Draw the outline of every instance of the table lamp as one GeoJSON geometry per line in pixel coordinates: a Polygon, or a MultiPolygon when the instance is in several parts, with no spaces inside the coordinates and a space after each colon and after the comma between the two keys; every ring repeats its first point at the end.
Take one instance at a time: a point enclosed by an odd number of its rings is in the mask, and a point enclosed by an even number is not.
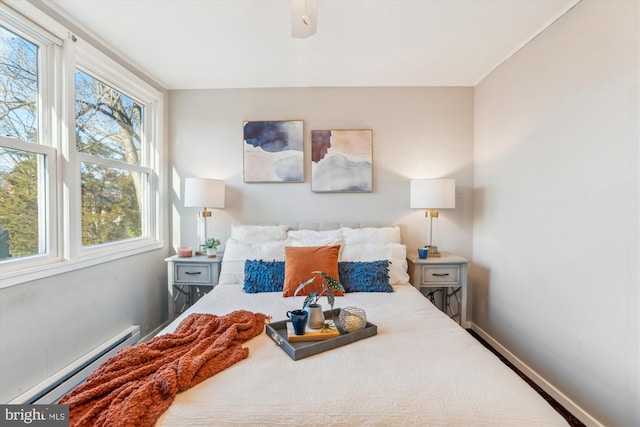
{"type": "Polygon", "coordinates": [[[225,184],[224,180],[200,178],[185,178],[184,207],[198,207],[204,209],[198,214],[204,219],[204,233],[203,242],[206,243],[207,237],[207,218],[211,216],[211,212],[206,208],[224,208],[225,202],[225,184]]]}
{"type": "Polygon", "coordinates": [[[427,209],[424,216],[429,219],[429,235],[428,244],[424,246],[428,248],[428,257],[440,257],[437,247],[433,243],[433,219],[439,216],[437,209],[455,208],[455,179],[414,179],[410,181],[410,208],[416,208],[427,209]]]}

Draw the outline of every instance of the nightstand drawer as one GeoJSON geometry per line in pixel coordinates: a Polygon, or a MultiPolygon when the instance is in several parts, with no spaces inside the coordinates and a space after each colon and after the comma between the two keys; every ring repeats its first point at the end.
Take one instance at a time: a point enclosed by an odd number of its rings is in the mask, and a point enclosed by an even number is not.
{"type": "Polygon", "coordinates": [[[206,283],[211,284],[211,269],[209,265],[203,264],[183,264],[175,263],[175,282],[194,283],[206,283]]]}
{"type": "Polygon", "coordinates": [[[460,266],[432,266],[422,265],[421,284],[425,285],[434,284],[459,284],[460,280],[459,276],[460,270],[460,266]]]}

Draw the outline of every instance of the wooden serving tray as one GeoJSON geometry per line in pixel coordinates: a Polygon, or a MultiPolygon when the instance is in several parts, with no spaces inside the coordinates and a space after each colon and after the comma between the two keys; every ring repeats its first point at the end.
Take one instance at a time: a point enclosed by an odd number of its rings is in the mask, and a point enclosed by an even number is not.
{"type": "MultiPolygon", "coordinates": [[[[266,334],[286,353],[294,360],[299,360],[309,356],[349,344],[354,342],[377,334],[377,325],[368,322],[362,330],[355,332],[347,333],[339,328],[340,336],[322,341],[315,341],[289,342],[287,332],[287,324],[291,320],[283,320],[267,324],[265,328],[266,334]]],[[[337,319],[341,310],[337,308],[332,310],[324,311],[325,319],[337,319]]]]}

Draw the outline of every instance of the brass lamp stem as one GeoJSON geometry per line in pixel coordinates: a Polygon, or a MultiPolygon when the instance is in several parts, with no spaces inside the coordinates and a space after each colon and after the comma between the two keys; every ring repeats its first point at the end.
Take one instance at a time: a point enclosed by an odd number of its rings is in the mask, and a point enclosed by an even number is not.
{"type": "Polygon", "coordinates": [[[207,218],[212,216],[212,212],[208,211],[206,207],[204,207],[202,212],[200,212],[204,222],[204,241],[202,245],[200,246],[206,247],[207,237],[207,218]]]}
{"type": "Polygon", "coordinates": [[[439,214],[438,210],[432,209],[427,210],[429,211],[425,211],[425,217],[429,217],[429,243],[427,246],[429,249],[428,256],[439,256],[439,254],[436,246],[433,245],[433,218],[438,218],[439,214]]]}

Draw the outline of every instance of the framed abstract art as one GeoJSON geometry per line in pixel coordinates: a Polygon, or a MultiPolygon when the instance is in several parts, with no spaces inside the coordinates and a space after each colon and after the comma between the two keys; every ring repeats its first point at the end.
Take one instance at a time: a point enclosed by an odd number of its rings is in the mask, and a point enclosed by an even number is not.
{"type": "Polygon", "coordinates": [[[303,182],[304,178],[303,121],[299,120],[291,121],[243,121],[243,146],[244,182],[248,183],[269,182],[303,182]]]}
{"type": "Polygon", "coordinates": [[[313,192],[372,192],[372,130],[311,130],[312,163],[311,170],[312,179],[311,188],[313,192]]]}

